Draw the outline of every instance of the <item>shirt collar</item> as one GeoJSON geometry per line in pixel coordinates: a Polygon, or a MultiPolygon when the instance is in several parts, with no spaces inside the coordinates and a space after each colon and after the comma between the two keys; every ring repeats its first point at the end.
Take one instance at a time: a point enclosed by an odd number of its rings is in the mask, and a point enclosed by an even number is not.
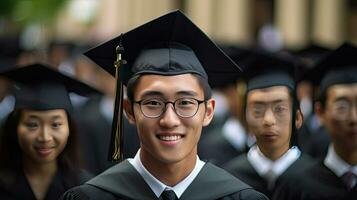
{"type": "Polygon", "coordinates": [[[245,148],[247,137],[244,129],[239,120],[235,119],[232,117],[225,122],[222,129],[223,129],[223,136],[235,149],[240,150],[244,150],[245,148]]]}
{"type": "Polygon", "coordinates": [[[281,174],[285,172],[285,170],[299,158],[301,154],[300,150],[295,146],[292,147],[284,154],[278,159],[274,161],[273,161],[268,158],[262,153],[257,145],[254,145],[249,151],[247,155],[248,160],[256,171],[261,177],[265,177],[265,175],[270,171],[274,172],[273,173],[273,177],[270,177],[275,180],[277,180],[275,179],[281,175],[281,174]]]}
{"type": "Polygon", "coordinates": [[[181,196],[188,187],[196,177],[198,175],[205,163],[199,159],[197,155],[196,163],[194,168],[190,174],[184,179],[173,187],[169,186],[166,185],[157,179],[145,168],[140,159],[140,148],[137,153],[133,159],[128,159],[128,160],[134,167],[143,178],[158,198],[160,197],[161,193],[165,190],[173,190],[178,198],[182,197],[181,196]]]}
{"type": "Polygon", "coordinates": [[[357,175],[357,165],[353,166],[350,165],[343,160],[336,152],[332,144],[329,147],[327,155],[324,161],[325,166],[326,166],[332,171],[339,177],[340,177],[345,173],[349,171],[350,171],[356,175],[357,175]]]}

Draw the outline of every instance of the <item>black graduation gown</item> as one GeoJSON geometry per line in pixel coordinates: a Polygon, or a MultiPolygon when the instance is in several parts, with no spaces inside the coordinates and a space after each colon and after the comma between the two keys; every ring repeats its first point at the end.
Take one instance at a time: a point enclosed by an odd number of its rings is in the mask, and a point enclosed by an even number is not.
{"type": "Polygon", "coordinates": [[[284,184],[286,180],[288,180],[292,174],[294,174],[303,169],[313,164],[313,160],[308,156],[303,154],[292,164],[278,177],[275,183],[274,188],[269,188],[268,183],[264,178],[259,175],[247,159],[247,154],[240,156],[226,164],[222,167],[226,170],[258,191],[261,192],[270,198],[272,197],[274,192],[276,187],[277,188],[284,184]]]}
{"type": "MultiPolygon", "coordinates": [[[[5,170],[0,172],[0,199],[3,200],[17,199],[36,200],[35,196],[27,179],[23,171],[17,173],[11,170],[5,170]]],[[[49,186],[49,187],[44,199],[47,200],[55,200],[59,199],[64,192],[73,187],[82,184],[88,180],[92,177],[89,173],[81,171],[79,177],[79,182],[77,183],[71,182],[73,181],[64,180],[64,176],[59,169],[49,186]]]]}
{"type": "Polygon", "coordinates": [[[330,169],[323,164],[323,161],[319,161],[313,165],[297,174],[291,178],[288,182],[275,193],[276,199],[295,200],[353,200],[357,199],[357,184],[353,189],[349,191],[343,183],[340,178],[335,175],[330,169]]]}
{"type": "Polygon", "coordinates": [[[200,139],[198,153],[201,159],[207,161],[208,161],[218,166],[222,166],[221,165],[246,152],[247,147],[241,150],[236,149],[227,139],[223,136],[222,127],[218,127],[215,129],[211,130],[212,132],[206,137],[202,139],[200,139]]]}
{"type": "MultiPolygon", "coordinates": [[[[93,199],[100,199],[104,200],[115,199],[151,200],[158,199],[150,188],[141,176],[129,162],[126,160],[109,169],[100,175],[94,178],[83,185],[72,189],[66,192],[62,197],[62,199],[70,200],[93,199]]],[[[198,175],[182,195],[180,199],[185,200],[204,200],[219,199],[226,200],[267,199],[264,195],[254,190],[246,184],[235,178],[223,170],[209,163],[206,163],[198,175]]]]}
{"type": "Polygon", "coordinates": [[[307,143],[305,148],[304,153],[308,154],[312,157],[318,159],[323,159],[326,157],[328,150],[329,145],[331,140],[329,135],[327,131],[324,127],[320,127],[317,131],[316,133],[312,134],[307,143]]]}

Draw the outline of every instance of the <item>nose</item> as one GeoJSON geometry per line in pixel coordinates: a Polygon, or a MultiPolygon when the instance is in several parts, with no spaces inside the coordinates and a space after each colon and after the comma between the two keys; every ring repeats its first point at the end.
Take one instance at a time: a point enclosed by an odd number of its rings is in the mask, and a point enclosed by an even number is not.
{"type": "Polygon", "coordinates": [[[169,128],[178,126],[180,124],[180,120],[178,115],[176,113],[174,109],[174,108],[173,104],[170,104],[166,105],[166,108],[160,119],[160,125],[164,127],[168,127],[169,128]]]}
{"type": "Polygon", "coordinates": [[[271,109],[267,109],[265,113],[264,112],[263,124],[266,126],[270,126],[274,125],[276,121],[275,122],[275,117],[273,111],[271,109]]]}
{"type": "Polygon", "coordinates": [[[52,140],[51,128],[47,126],[43,126],[39,135],[37,138],[37,140],[40,142],[44,142],[42,143],[48,142],[52,140]]]}

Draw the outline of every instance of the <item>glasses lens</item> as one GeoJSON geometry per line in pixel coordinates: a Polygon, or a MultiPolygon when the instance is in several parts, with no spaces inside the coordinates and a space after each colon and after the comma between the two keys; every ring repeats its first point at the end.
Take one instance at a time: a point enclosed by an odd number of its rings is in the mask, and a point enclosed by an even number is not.
{"type": "Polygon", "coordinates": [[[175,102],[175,109],[177,114],[182,117],[191,117],[196,114],[196,113],[198,109],[198,102],[196,99],[190,98],[183,98],[181,99],[177,99],[175,102]]]}
{"type": "Polygon", "coordinates": [[[341,120],[345,120],[348,116],[351,109],[351,104],[349,102],[345,101],[337,101],[332,105],[332,109],[333,115],[337,118],[341,120]]]}
{"type": "Polygon", "coordinates": [[[158,99],[146,99],[148,100],[143,100],[140,105],[142,111],[145,116],[153,118],[155,117],[159,117],[161,115],[164,108],[164,103],[162,100],[158,99]]]}

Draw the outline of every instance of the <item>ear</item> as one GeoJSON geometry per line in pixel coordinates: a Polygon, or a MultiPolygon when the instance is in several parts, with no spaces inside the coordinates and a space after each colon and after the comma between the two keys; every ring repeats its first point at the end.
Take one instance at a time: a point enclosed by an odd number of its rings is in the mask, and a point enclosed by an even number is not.
{"type": "Polygon", "coordinates": [[[206,110],[203,122],[203,126],[208,126],[212,120],[214,115],[215,104],[215,100],[213,99],[209,99],[206,104],[206,110]]]}
{"type": "Polygon", "coordinates": [[[297,110],[296,114],[295,125],[296,128],[299,129],[301,128],[303,121],[303,115],[301,111],[302,110],[297,110]]]}
{"type": "Polygon", "coordinates": [[[324,108],[320,102],[316,102],[315,105],[315,113],[321,123],[324,124],[324,118],[325,112],[324,108]]]}
{"type": "Polygon", "coordinates": [[[124,99],[123,102],[123,108],[127,117],[128,121],[132,124],[135,124],[135,118],[134,113],[132,107],[132,105],[130,101],[126,99],[124,99]]]}

